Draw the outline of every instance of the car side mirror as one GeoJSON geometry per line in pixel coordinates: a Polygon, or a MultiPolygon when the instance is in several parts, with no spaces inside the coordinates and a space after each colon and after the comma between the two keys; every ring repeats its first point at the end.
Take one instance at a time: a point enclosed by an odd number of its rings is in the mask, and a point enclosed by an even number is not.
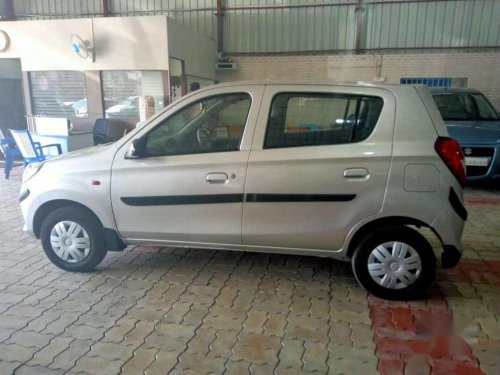
{"type": "Polygon", "coordinates": [[[139,138],[134,140],[130,146],[125,156],[125,158],[130,159],[136,159],[140,158],[144,156],[146,141],[144,136],[143,138],[139,138]]]}

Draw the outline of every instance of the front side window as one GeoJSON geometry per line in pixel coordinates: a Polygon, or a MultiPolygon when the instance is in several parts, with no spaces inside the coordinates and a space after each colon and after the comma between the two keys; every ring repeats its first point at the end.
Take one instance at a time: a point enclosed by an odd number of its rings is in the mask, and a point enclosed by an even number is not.
{"type": "Polygon", "coordinates": [[[211,97],[188,105],[157,126],[146,135],[144,155],[150,157],[214,152],[235,151],[239,149],[251,103],[250,94],[228,94],[211,97]]]}
{"type": "Polygon", "coordinates": [[[32,99],[33,109],[33,115],[52,117],[64,117],[68,118],[79,117],[87,117],[88,113],[87,98],[86,94],[84,73],[80,71],[34,71],[29,73],[32,99]]]}
{"type": "Polygon", "coordinates": [[[373,130],[381,112],[383,104],[383,99],[377,97],[337,94],[309,93],[282,93],[275,96],[272,103],[271,111],[268,123],[264,148],[271,148],[340,144],[359,142],[367,138],[373,130]]]}

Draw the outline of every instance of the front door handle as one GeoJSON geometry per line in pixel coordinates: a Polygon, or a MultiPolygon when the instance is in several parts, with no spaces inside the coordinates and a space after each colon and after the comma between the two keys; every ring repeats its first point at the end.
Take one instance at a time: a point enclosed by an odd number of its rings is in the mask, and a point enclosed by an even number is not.
{"type": "Polygon", "coordinates": [[[345,169],[343,174],[345,178],[352,179],[363,179],[369,177],[369,171],[365,168],[348,168],[350,169],[345,169]]]}
{"type": "Polygon", "coordinates": [[[215,184],[222,184],[227,182],[229,178],[227,174],[222,172],[216,172],[214,173],[210,173],[206,175],[206,180],[208,183],[215,184]]]}

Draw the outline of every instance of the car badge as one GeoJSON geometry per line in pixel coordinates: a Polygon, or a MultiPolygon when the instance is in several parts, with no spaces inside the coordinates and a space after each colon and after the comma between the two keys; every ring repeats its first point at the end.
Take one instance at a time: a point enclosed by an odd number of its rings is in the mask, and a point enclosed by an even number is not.
{"type": "Polygon", "coordinates": [[[465,150],[464,148],[464,153],[467,155],[471,155],[472,153],[472,149],[470,148],[466,148],[465,150]]]}

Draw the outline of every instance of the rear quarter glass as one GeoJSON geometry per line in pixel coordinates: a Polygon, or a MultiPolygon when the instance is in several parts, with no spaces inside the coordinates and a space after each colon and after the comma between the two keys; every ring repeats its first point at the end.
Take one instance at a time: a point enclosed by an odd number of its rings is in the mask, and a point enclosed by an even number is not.
{"type": "Polygon", "coordinates": [[[438,135],[442,137],[448,137],[449,134],[443,120],[438,108],[429,90],[426,86],[416,85],[414,86],[426,109],[429,115],[438,135]]]}

